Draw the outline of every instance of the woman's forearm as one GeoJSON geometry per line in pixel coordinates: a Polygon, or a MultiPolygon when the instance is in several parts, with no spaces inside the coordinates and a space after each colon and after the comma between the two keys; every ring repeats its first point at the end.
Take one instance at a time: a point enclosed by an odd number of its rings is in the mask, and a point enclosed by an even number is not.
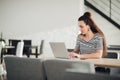
{"type": "Polygon", "coordinates": [[[81,54],[80,57],[82,59],[86,59],[95,58],[99,59],[102,58],[102,53],[92,53],[90,54],[81,54]]]}
{"type": "Polygon", "coordinates": [[[79,53],[79,50],[74,50],[71,52],[78,53],[79,53]]]}

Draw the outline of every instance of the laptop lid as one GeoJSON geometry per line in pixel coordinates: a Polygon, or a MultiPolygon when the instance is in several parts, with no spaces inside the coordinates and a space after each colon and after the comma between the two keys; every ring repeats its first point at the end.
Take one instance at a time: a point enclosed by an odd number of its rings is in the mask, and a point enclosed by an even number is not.
{"type": "Polygon", "coordinates": [[[56,58],[69,58],[67,53],[68,53],[65,45],[64,42],[50,42],[50,45],[53,53],[56,58]]]}

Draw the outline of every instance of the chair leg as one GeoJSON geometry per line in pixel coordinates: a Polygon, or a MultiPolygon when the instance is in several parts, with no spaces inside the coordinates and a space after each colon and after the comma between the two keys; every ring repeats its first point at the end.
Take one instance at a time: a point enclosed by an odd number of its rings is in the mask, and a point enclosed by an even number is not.
{"type": "Polygon", "coordinates": [[[35,53],[36,51],[36,58],[38,58],[38,49],[37,47],[35,53]]]}
{"type": "Polygon", "coordinates": [[[0,76],[0,80],[3,80],[3,76],[1,74],[0,76]]]}
{"type": "Polygon", "coordinates": [[[27,54],[28,59],[30,56],[30,54],[27,54]]]}

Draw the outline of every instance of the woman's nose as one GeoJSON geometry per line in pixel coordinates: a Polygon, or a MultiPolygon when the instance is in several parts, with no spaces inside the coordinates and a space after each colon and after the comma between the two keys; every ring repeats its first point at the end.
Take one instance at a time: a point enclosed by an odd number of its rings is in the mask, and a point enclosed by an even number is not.
{"type": "Polygon", "coordinates": [[[82,31],[82,29],[78,29],[81,31],[82,31]]]}

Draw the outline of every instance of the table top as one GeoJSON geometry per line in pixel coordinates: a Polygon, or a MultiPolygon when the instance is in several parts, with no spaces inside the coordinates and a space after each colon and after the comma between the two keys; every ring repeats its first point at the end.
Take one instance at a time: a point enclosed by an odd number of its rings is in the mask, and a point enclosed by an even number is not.
{"type": "MultiPolygon", "coordinates": [[[[84,59],[72,58],[74,59],[63,59],[66,60],[79,61],[83,61],[92,63],[96,66],[101,67],[107,67],[116,68],[120,68],[120,59],[114,59],[108,58],[94,59],[86,59],[82,60],[84,59]]],[[[62,59],[60,58],[50,57],[48,58],[48,57],[43,59],[46,59],[44,60],[49,59],[62,59]]]]}
{"type": "Polygon", "coordinates": [[[24,45],[24,47],[34,48],[38,48],[38,45],[24,45]]]}
{"type": "Polygon", "coordinates": [[[112,59],[106,58],[103,58],[99,59],[87,59],[83,61],[85,61],[93,63],[95,66],[106,67],[119,68],[120,68],[120,59],[112,59]]]}
{"type": "Polygon", "coordinates": [[[8,49],[9,48],[15,48],[15,46],[11,46],[7,45],[4,47],[8,49]]]}
{"type": "Polygon", "coordinates": [[[120,45],[109,45],[108,48],[108,50],[120,50],[120,45]]]}

